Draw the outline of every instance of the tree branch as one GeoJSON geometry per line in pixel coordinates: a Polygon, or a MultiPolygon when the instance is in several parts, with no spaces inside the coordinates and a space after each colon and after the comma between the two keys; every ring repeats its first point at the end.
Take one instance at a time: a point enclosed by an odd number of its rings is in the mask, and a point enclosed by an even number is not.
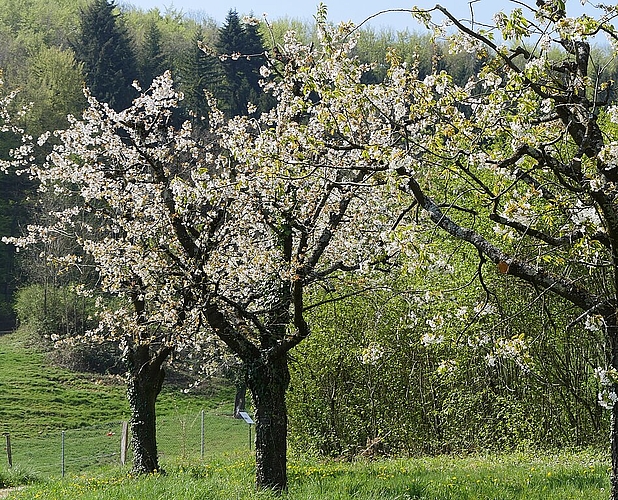
{"type": "Polygon", "coordinates": [[[404,168],[400,167],[396,172],[403,178],[408,178],[404,190],[413,195],[435,224],[456,238],[468,242],[495,264],[505,263],[505,273],[515,276],[523,280],[538,286],[543,289],[549,289],[584,310],[597,307],[601,314],[612,315],[615,311],[615,305],[584,289],[575,282],[562,277],[551,274],[542,268],[517,259],[502,250],[487,240],[478,233],[470,229],[461,226],[444,214],[439,207],[430,197],[426,196],[419,184],[404,168]]]}
{"type": "MultiPolygon", "coordinates": [[[[490,220],[515,229],[518,233],[532,237],[544,242],[554,247],[558,247],[571,245],[587,236],[586,231],[580,229],[562,237],[554,237],[531,227],[530,225],[526,225],[516,221],[510,220],[496,213],[489,214],[490,220]]],[[[590,239],[598,241],[608,248],[610,243],[606,233],[598,232],[589,236],[590,239]]]]}

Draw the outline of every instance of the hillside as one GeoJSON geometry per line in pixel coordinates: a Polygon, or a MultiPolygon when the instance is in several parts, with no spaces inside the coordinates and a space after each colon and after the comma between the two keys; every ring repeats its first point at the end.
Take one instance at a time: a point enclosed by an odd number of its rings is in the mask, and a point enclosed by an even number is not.
{"type": "MultiPolygon", "coordinates": [[[[55,476],[61,473],[60,453],[61,438],[65,440],[66,455],[65,468],[69,473],[119,463],[121,422],[130,419],[123,378],[71,372],[53,365],[45,352],[35,347],[22,332],[0,334],[0,433],[11,433],[13,464],[38,476],[55,476]]],[[[233,402],[233,390],[223,387],[209,390],[207,394],[185,394],[178,388],[170,387],[164,389],[158,400],[158,419],[159,451],[163,460],[174,460],[178,457],[199,457],[203,445],[206,455],[247,447],[246,425],[232,418],[233,402]],[[199,442],[204,431],[204,443],[199,442]]],[[[3,467],[7,457],[1,456],[0,463],[3,467]]]]}
{"type": "Polygon", "coordinates": [[[29,436],[61,429],[73,428],[107,420],[120,420],[128,418],[129,413],[121,381],[106,377],[96,377],[92,375],[75,373],[53,366],[47,359],[45,353],[28,344],[28,340],[20,332],[0,335],[0,432],[8,432],[16,436],[29,436]]]}

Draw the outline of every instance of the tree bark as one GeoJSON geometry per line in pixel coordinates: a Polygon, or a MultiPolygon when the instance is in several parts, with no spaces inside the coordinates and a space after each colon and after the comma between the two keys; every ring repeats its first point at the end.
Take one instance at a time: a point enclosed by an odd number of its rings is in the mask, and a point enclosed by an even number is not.
{"type": "Polygon", "coordinates": [[[287,441],[287,418],[286,393],[290,380],[287,355],[269,359],[261,358],[247,369],[247,383],[252,395],[255,409],[256,435],[255,447],[256,453],[256,485],[258,489],[268,489],[279,493],[287,490],[287,471],[286,467],[287,441]]]}
{"type": "Polygon", "coordinates": [[[154,355],[148,346],[139,346],[130,352],[128,357],[129,367],[129,378],[127,392],[128,399],[131,411],[131,441],[134,455],[133,470],[134,474],[146,474],[160,471],[158,460],[156,433],[156,417],[155,404],[162,387],[165,375],[162,364],[171,350],[167,348],[154,355]]]}
{"type": "MultiPolygon", "coordinates": [[[[611,500],[618,500],[618,403],[615,403],[612,408],[611,416],[610,433],[611,461],[612,464],[610,481],[611,485],[611,500]]],[[[609,362],[610,367],[618,370],[618,325],[616,325],[616,316],[612,317],[605,317],[604,320],[610,346],[610,353],[611,358],[609,362]]],[[[618,384],[614,383],[612,390],[618,394],[618,384]]]]}
{"type": "Polygon", "coordinates": [[[611,484],[611,500],[618,500],[618,403],[613,405],[612,412],[610,438],[612,454],[612,468],[610,480],[611,484]]]}

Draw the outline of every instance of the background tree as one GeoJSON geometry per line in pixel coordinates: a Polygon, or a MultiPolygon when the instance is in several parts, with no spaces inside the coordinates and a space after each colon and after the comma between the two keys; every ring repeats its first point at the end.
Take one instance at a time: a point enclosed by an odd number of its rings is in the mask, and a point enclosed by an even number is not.
{"type": "Polygon", "coordinates": [[[165,70],[169,69],[163,50],[162,41],[162,33],[157,23],[154,19],[150,19],[148,23],[144,34],[144,38],[139,51],[139,58],[140,80],[142,84],[147,86],[152,82],[154,78],[162,74],[165,70]]]}
{"type": "Polygon", "coordinates": [[[87,103],[83,94],[84,80],[82,65],[77,63],[71,50],[50,47],[41,49],[30,57],[27,83],[23,92],[23,98],[33,103],[23,125],[32,133],[37,134],[67,125],[67,115],[79,115],[87,103]]]}
{"type": "Polygon", "coordinates": [[[209,114],[208,92],[216,97],[221,94],[220,88],[223,83],[223,76],[221,68],[221,63],[217,56],[208,52],[204,30],[198,25],[191,40],[191,44],[184,53],[179,70],[179,78],[180,88],[184,95],[183,106],[192,117],[196,124],[205,121],[209,114]]]}
{"type": "Polygon", "coordinates": [[[235,10],[230,10],[219,32],[216,48],[222,60],[222,65],[225,77],[224,94],[225,111],[231,116],[247,115],[248,111],[247,105],[250,103],[263,108],[264,97],[259,84],[260,76],[259,69],[265,61],[264,54],[265,50],[263,41],[258,28],[254,20],[243,23],[235,10]]]}
{"type": "Polygon", "coordinates": [[[106,102],[115,109],[119,110],[128,106],[135,95],[132,83],[138,78],[135,50],[126,28],[118,14],[115,4],[106,0],[95,0],[81,11],[79,29],[75,39],[71,42],[77,58],[83,65],[86,77],[86,83],[93,95],[106,102]]]}
{"type": "MultiPolygon", "coordinates": [[[[0,226],[0,234],[18,236],[23,226],[28,220],[28,205],[25,201],[26,195],[30,192],[31,186],[27,179],[13,174],[0,176],[0,226]]],[[[4,245],[0,249],[0,329],[5,332],[15,327],[15,316],[12,305],[14,299],[13,295],[21,282],[14,248],[4,245]]],[[[7,138],[5,134],[0,134],[0,145],[5,146],[11,139],[7,138]]]]}
{"type": "MultiPolygon", "coordinates": [[[[0,71],[0,170],[3,174],[0,178],[0,234],[18,236],[24,224],[28,223],[28,205],[27,198],[32,193],[33,185],[27,177],[18,175],[13,171],[9,171],[5,168],[6,162],[10,161],[11,151],[17,149],[21,146],[20,136],[24,136],[24,129],[14,125],[23,118],[24,110],[16,104],[18,91],[9,92],[6,88],[0,71]]],[[[20,283],[16,257],[14,248],[3,246],[0,250],[0,266],[2,270],[0,281],[0,329],[7,331],[15,326],[15,315],[12,307],[13,295],[20,283]]]]}
{"type": "Polygon", "coordinates": [[[245,19],[244,28],[244,53],[245,57],[243,63],[245,68],[244,71],[248,86],[250,90],[249,101],[257,107],[257,112],[263,112],[268,111],[274,104],[269,95],[263,92],[260,83],[263,78],[260,72],[261,67],[266,63],[266,46],[264,38],[262,34],[262,23],[252,15],[245,19]]]}

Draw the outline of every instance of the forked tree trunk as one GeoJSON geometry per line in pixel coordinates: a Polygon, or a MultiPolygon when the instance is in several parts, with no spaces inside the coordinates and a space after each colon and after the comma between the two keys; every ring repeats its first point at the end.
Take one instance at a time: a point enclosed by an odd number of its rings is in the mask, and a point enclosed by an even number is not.
{"type": "Polygon", "coordinates": [[[256,485],[258,489],[268,489],[277,492],[284,492],[287,488],[287,418],[286,393],[290,379],[287,361],[287,357],[284,355],[273,360],[266,361],[260,360],[247,370],[247,383],[252,395],[255,409],[256,435],[255,445],[256,455],[256,485]]]}
{"type": "Polygon", "coordinates": [[[156,417],[155,404],[162,387],[165,375],[162,364],[167,356],[163,351],[154,356],[148,346],[138,346],[129,355],[129,377],[127,393],[131,412],[130,428],[132,437],[131,442],[133,450],[133,473],[138,474],[146,474],[155,472],[160,470],[158,460],[156,433],[156,417]]]}

